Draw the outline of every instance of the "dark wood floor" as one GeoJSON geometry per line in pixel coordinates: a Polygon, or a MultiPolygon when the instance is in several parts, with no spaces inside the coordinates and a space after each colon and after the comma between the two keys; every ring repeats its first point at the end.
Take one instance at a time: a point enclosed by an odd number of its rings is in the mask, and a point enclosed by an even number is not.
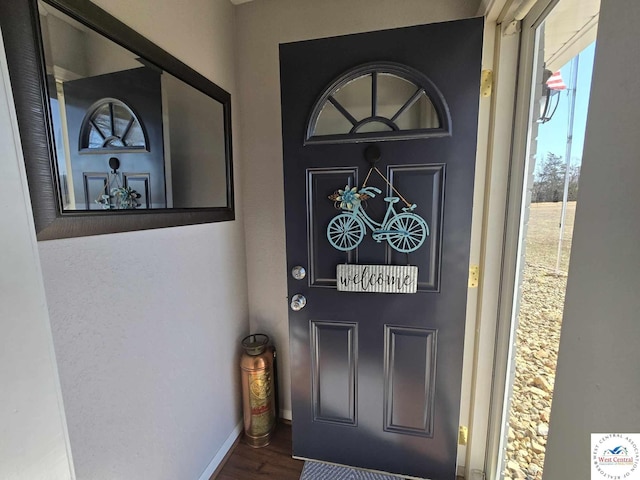
{"type": "MultiPolygon", "coordinates": [[[[241,438],[232,449],[221,469],[217,470],[209,480],[261,480],[265,479],[284,480],[298,480],[305,462],[291,458],[291,425],[280,423],[269,446],[261,448],[253,448],[247,445],[241,438]]],[[[461,476],[456,480],[464,480],[461,476]]]]}
{"type": "Polygon", "coordinates": [[[269,446],[261,448],[253,448],[244,443],[242,439],[237,443],[221,470],[211,478],[218,480],[259,480],[266,479],[289,480],[298,480],[305,462],[291,458],[291,426],[280,422],[269,446]]]}

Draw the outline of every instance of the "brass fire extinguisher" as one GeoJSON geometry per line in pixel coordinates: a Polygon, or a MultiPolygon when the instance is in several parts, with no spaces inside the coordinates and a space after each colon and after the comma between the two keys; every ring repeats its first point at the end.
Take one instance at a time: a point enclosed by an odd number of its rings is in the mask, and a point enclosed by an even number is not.
{"type": "Polygon", "coordinates": [[[245,337],[242,341],[242,345],[245,351],[241,359],[244,427],[246,443],[253,447],[260,447],[268,445],[275,429],[276,423],[276,416],[274,370],[275,348],[268,346],[269,336],[262,334],[256,334],[245,337]]]}

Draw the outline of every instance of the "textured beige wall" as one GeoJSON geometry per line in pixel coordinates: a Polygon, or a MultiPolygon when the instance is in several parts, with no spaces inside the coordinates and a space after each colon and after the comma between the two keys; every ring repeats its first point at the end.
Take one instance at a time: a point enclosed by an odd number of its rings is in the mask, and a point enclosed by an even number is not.
{"type": "Polygon", "coordinates": [[[44,288],[42,279],[33,219],[13,102],[10,89],[4,46],[0,40],[0,209],[0,247],[2,251],[0,258],[0,479],[25,480],[41,479],[69,480],[74,478],[70,458],[67,449],[67,434],[44,288]]]}
{"type": "MultiPolygon", "coordinates": [[[[147,479],[208,479],[225,448],[241,417],[239,367],[240,341],[249,329],[240,181],[237,185],[237,221],[42,242],[39,248],[72,450],[78,480],[147,479]]],[[[234,101],[237,97],[234,68],[234,10],[229,0],[98,0],[100,6],[231,93],[234,101]]]]}
{"type": "Polygon", "coordinates": [[[466,0],[322,0],[261,0],[237,6],[237,64],[240,124],[243,140],[239,152],[243,160],[246,243],[251,329],[255,332],[265,332],[274,338],[280,353],[281,406],[286,416],[291,414],[288,345],[288,311],[286,283],[285,237],[278,48],[280,43],[450,20],[475,16],[479,2],[466,0]]]}

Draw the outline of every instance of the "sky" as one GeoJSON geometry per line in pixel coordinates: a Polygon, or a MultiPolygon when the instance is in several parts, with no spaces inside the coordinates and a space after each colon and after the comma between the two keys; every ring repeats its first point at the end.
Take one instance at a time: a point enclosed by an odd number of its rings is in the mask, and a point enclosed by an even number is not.
{"type": "MultiPolygon", "coordinates": [[[[595,41],[579,54],[575,109],[573,131],[573,139],[571,155],[572,165],[580,165],[583,151],[587,114],[591,83],[595,46],[595,41]]],[[[569,88],[560,92],[560,102],[556,111],[551,120],[546,123],[539,125],[537,151],[536,172],[541,169],[541,160],[549,152],[564,158],[566,152],[569,106],[569,88]]],[[[571,80],[571,60],[560,69],[562,77],[568,88],[571,80]]]]}

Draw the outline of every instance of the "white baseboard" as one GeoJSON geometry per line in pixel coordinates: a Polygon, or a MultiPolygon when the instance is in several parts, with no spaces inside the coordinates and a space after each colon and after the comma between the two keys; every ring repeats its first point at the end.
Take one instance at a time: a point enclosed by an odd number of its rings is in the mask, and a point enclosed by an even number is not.
{"type": "Polygon", "coordinates": [[[280,412],[280,417],[287,420],[291,421],[292,419],[292,411],[290,410],[281,409],[280,412]]]}
{"type": "Polygon", "coordinates": [[[209,480],[211,476],[220,464],[235,442],[242,431],[243,426],[243,422],[241,419],[234,428],[209,464],[200,476],[199,480],[209,480]]]}

